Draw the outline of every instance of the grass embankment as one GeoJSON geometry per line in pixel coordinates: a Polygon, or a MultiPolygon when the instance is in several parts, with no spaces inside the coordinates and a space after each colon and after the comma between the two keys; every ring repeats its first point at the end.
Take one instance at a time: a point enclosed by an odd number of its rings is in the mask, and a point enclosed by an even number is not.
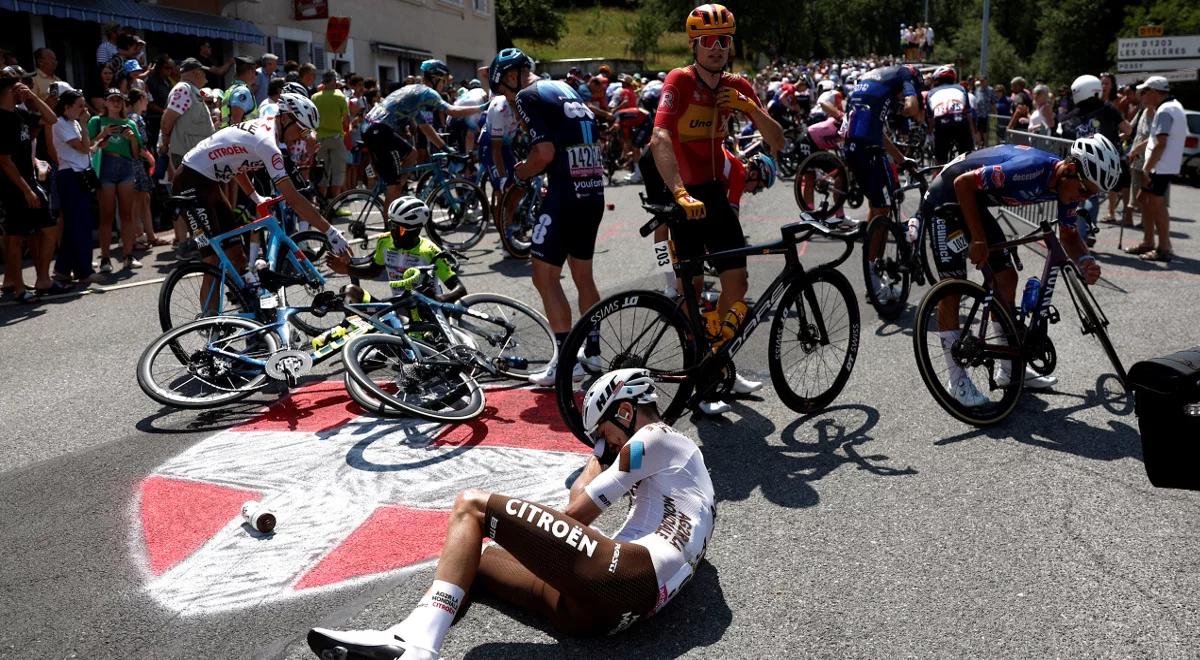
{"type": "MultiPolygon", "coordinates": [[[[555,45],[534,44],[522,39],[515,40],[517,46],[539,60],[598,57],[609,58],[634,58],[627,48],[630,41],[630,29],[635,20],[635,10],[607,7],[565,9],[566,29],[562,39],[555,45]]],[[[646,71],[664,71],[690,62],[690,53],[683,32],[668,32],[660,36],[658,52],[649,54],[645,59],[646,71]]]]}

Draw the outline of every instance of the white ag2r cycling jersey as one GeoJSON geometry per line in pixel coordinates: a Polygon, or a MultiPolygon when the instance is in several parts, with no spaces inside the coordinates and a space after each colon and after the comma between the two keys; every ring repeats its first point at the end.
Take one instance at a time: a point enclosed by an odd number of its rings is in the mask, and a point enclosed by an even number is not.
{"type": "Polygon", "coordinates": [[[586,486],[585,490],[594,503],[604,511],[626,493],[633,493],[633,503],[625,522],[612,539],[641,545],[649,551],[659,586],[658,599],[654,611],[660,610],[694,574],[703,556],[713,531],[715,516],[714,491],[702,454],[692,440],[664,423],[646,425],[636,432],[621,450],[619,458],[586,486]]]}
{"type": "Polygon", "coordinates": [[[220,182],[228,182],[239,174],[265,168],[273,183],[288,177],[283,157],[277,142],[275,117],[252,120],[222,129],[202,141],[185,155],[182,164],[210,179],[220,182]]]}

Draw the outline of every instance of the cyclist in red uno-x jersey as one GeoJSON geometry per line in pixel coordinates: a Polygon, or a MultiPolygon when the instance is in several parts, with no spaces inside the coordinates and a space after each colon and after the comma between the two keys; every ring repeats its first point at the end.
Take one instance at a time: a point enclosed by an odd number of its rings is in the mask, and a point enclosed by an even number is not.
{"type": "MultiPolygon", "coordinates": [[[[772,154],[784,145],[782,128],[762,107],[749,80],[723,72],[729,60],[735,29],[734,15],[721,4],[705,4],[694,9],[687,18],[686,29],[693,50],[694,62],[690,66],[673,70],[664,82],[650,146],[658,171],[688,220],[672,230],[676,256],[686,258],[743,247],[745,240],[737,215],[729,203],[725,185],[721,180],[726,158],[723,146],[729,116],[736,110],[750,118],[772,154]]],[[[718,318],[723,318],[733,305],[745,297],[748,287],[745,256],[713,259],[713,265],[720,275],[721,292],[717,307],[718,318]]],[[[739,380],[734,391],[753,391],[758,384],[739,380]]]]}

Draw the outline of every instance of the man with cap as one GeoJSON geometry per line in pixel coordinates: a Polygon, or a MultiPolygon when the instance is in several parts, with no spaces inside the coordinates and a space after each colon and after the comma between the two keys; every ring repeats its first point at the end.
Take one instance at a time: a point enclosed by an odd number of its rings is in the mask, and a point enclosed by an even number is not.
{"type": "Polygon", "coordinates": [[[312,95],[311,99],[320,114],[320,122],[316,132],[318,143],[316,157],[325,161],[324,179],[318,184],[321,195],[331,198],[339,194],[342,190],[345,182],[348,159],[348,153],[345,143],[345,138],[350,126],[350,116],[348,99],[339,88],[341,81],[336,71],[331,69],[323,73],[321,90],[312,95]]]}
{"type": "MultiPolygon", "coordinates": [[[[188,58],[179,64],[180,80],[171,90],[162,119],[159,141],[160,150],[168,155],[168,170],[174,177],[174,170],[179,167],[184,156],[201,141],[213,134],[215,130],[210,112],[200,91],[206,80],[206,73],[202,64],[194,58],[188,58]]],[[[184,231],[181,223],[177,223],[175,229],[176,244],[184,238],[184,231]]]]}
{"type": "Polygon", "coordinates": [[[54,284],[50,277],[49,266],[57,240],[53,233],[55,221],[48,211],[48,196],[37,181],[33,151],[34,129],[44,126],[48,132],[57,120],[55,113],[29,87],[32,76],[18,66],[8,66],[0,74],[0,210],[0,226],[3,230],[5,270],[3,284],[3,292],[19,302],[32,302],[33,294],[27,291],[22,275],[23,247],[29,238],[36,272],[36,288],[40,291],[53,291],[54,284]]]}
{"type": "Polygon", "coordinates": [[[235,79],[222,97],[221,112],[221,120],[222,128],[238,124],[245,120],[254,119],[257,115],[257,103],[253,87],[256,83],[257,78],[255,61],[249,58],[240,56],[235,58],[235,79]]]}
{"type": "Polygon", "coordinates": [[[1144,236],[1141,244],[1125,249],[1129,254],[1140,255],[1142,260],[1168,262],[1174,258],[1169,230],[1170,219],[1166,204],[1166,198],[1171,178],[1179,174],[1183,158],[1183,150],[1188,131],[1183,107],[1170,93],[1170,84],[1164,76],[1152,76],[1137,87],[1147,111],[1153,113],[1149,138],[1133,145],[1131,152],[1144,151],[1145,157],[1143,186],[1138,196],[1142,211],[1144,236]],[[1157,233],[1157,247],[1154,241],[1157,233]]]}

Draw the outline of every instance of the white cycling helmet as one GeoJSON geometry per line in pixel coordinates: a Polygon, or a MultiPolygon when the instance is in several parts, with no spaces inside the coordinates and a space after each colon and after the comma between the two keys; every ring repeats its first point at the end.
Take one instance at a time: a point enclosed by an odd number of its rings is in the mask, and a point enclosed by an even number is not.
{"type": "Polygon", "coordinates": [[[1073,103],[1077,105],[1086,99],[1093,98],[1099,98],[1102,92],[1102,85],[1101,81],[1098,77],[1091,75],[1083,75],[1076,78],[1072,84],[1071,88],[1073,103]]]}
{"type": "Polygon", "coordinates": [[[280,95],[279,108],[280,114],[290,114],[307,130],[315,130],[321,121],[318,110],[309,98],[293,93],[284,93],[280,95]]]}
{"type": "Polygon", "coordinates": [[[825,79],[818,82],[818,90],[822,92],[832,91],[835,89],[836,85],[833,80],[825,79]]]}
{"type": "Polygon", "coordinates": [[[414,196],[409,195],[400,197],[392,201],[388,209],[388,222],[406,229],[416,229],[424,226],[430,218],[430,211],[425,202],[414,196]]]}
{"type": "Polygon", "coordinates": [[[592,437],[601,423],[608,420],[616,410],[618,402],[627,400],[639,405],[657,401],[656,388],[648,370],[639,368],[627,368],[613,371],[603,375],[595,381],[584,396],[583,405],[583,422],[586,433],[592,437]]]}
{"type": "Polygon", "coordinates": [[[1077,161],[1081,173],[1084,178],[1096,184],[1102,192],[1108,192],[1115,188],[1121,169],[1121,159],[1118,151],[1111,141],[1100,133],[1091,136],[1076,139],[1071,147],[1071,157],[1077,161]]]}

